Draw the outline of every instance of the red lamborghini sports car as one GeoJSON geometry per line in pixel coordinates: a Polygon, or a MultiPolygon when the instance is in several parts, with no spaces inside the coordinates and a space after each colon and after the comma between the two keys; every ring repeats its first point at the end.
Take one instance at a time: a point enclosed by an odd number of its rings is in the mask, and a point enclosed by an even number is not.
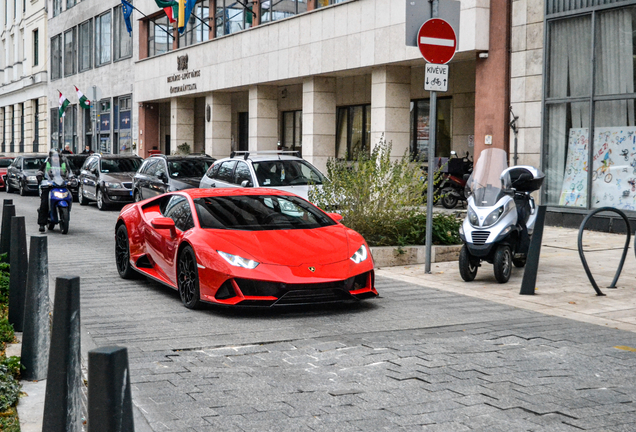
{"type": "Polygon", "coordinates": [[[121,278],[131,278],[140,273],[178,290],[183,304],[194,309],[202,303],[248,306],[295,305],[371,298],[378,295],[374,285],[374,264],[367,244],[361,235],[339,223],[340,215],[326,213],[298,196],[282,191],[252,188],[212,189],[191,189],[167,194],[128,205],[122,209],[116,225],[116,265],[121,278]]]}

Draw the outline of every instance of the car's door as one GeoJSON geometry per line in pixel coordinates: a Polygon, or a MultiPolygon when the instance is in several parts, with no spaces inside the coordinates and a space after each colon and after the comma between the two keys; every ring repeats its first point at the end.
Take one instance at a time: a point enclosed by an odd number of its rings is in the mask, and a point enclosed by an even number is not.
{"type": "Polygon", "coordinates": [[[10,183],[12,188],[18,188],[17,181],[17,173],[19,172],[21,165],[22,161],[22,157],[17,157],[11,165],[8,170],[7,174],[7,178],[10,183]]]}
{"type": "Polygon", "coordinates": [[[168,188],[168,180],[167,167],[164,159],[158,159],[157,162],[156,168],[153,175],[149,177],[148,196],[150,197],[162,194],[167,192],[168,188]]]}
{"type": "Polygon", "coordinates": [[[229,160],[221,163],[219,169],[214,177],[214,187],[221,188],[234,187],[238,186],[234,182],[234,170],[236,166],[237,162],[236,160],[229,160]]]}
{"type": "Polygon", "coordinates": [[[148,161],[146,166],[143,172],[139,172],[138,178],[135,180],[137,183],[137,190],[140,192],[142,199],[146,199],[152,196],[150,192],[150,182],[157,168],[158,163],[158,159],[153,158],[148,161]]]}
{"type": "Polygon", "coordinates": [[[185,232],[194,227],[191,207],[189,202],[184,196],[178,195],[173,195],[168,203],[164,212],[164,216],[170,218],[175,222],[176,232],[174,236],[168,235],[164,243],[164,248],[162,252],[163,258],[164,271],[173,283],[177,283],[176,277],[177,249],[185,232]]]}
{"type": "Polygon", "coordinates": [[[233,183],[237,186],[243,187],[243,182],[248,182],[244,185],[247,187],[254,187],[254,181],[248,164],[242,161],[238,161],[235,168],[234,175],[234,179],[233,183]]]}
{"type": "Polygon", "coordinates": [[[85,197],[92,199],[96,199],[96,191],[97,177],[99,169],[99,157],[95,156],[89,158],[86,162],[82,170],[81,177],[82,175],[82,186],[84,190],[85,197]]]}

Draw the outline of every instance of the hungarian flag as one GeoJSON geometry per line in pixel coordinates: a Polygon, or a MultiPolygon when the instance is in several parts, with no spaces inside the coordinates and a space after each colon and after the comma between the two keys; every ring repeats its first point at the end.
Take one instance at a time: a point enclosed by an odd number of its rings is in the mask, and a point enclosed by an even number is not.
{"type": "Polygon", "coordinates": [[[178,13],[179,3],[174,0],[155,0],[155,2],[159,8],[163,8],[171,23],[176,22],[176,17],[178,17],[178,13]]]}
{"type": "Polygon", "coordinates": [[[59,114],[60,118],[65,116],[65,111],[70,102],[66,97],[62,95],[62,94],[58,89],[59,95],[59,114]]]}
{"type": "Polygon", "coordinates": [[[75,87],[78,97],[80,106],[85,109],[90,109],[91,102],[86,97],[75,85],[75,87]]]}

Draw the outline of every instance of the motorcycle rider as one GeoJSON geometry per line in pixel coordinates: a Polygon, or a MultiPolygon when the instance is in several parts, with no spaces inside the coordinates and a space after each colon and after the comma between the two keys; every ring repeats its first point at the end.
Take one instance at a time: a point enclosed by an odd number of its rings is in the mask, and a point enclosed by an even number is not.
{"type": "MultiPolygon", "coordinates": [[[[61,175],[63,178],[67,178],[68,172],[65,160],[60,157],[56,150],[52,149],[49,152],[49,156],[45,162],[40,167],[37,176],[40,183],[44,177],[48,180],[52,180],[56,177],[61,175]]],[[[48,220],[49,208],[49,191],[51,187],[50,183],[46,185],[40,185],[41,189],[41,200],[40,207],[38,210],[38,223],[40,232],[44,232],[48,220]]]]}

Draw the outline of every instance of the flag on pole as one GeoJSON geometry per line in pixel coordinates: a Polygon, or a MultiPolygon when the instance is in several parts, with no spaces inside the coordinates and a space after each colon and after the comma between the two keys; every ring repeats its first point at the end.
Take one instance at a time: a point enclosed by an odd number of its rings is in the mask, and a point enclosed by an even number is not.
{"type": "Polygon", "coordinates": [[[78,96],[80,106],[85,109],[90,109],[91,103],[81,91],[75,86],[76,91],[78,96]]]}
{"type": "Polygon", "coordinates": [[[178,30],[180,34],[183,34],[186,28],[188,22],[190,18],[192,12],[196,4],[196,0],[179,0],[180,4],[179,15],[179,25],[178,30]],[[181,11],[181,6],[182,2],[184,5],[184,10],[182,15],[181,11]],[[183,19],[183,26],[182,23],[182,17],[183,19]]]}
{"type": "Polygon", "coordinates": [[[186,24],[185,17],[185,12],[186,0],[178,0],[178,23],[177,28],[178,26],[179,33],[182,33],[182,29],[184,28],[186,24]]]}
{"type": "Polygon", "coordinates": [[[65,116],[65,111],[70,102],[66,97],[62,95],[62,94],[58,89],[59,95],[59,116],[60,118],[65,116]]]}
{"type": "Polygon", "coordinates": [[[159,8],[163,8],[171,23],[176,22],[176,18],[178,15],[178,2],[174,0],[155,0],[155,2],[159,8]]]}
{"type": "Polygon", "coordinates": [[[130,17],[134,8],[133,7],[129,2],[125,0],[121,0],[122,5],[122,9],[123,15],[127,30],[130,36],[132,37],[132,26],[131,22],[130,17]]]}

